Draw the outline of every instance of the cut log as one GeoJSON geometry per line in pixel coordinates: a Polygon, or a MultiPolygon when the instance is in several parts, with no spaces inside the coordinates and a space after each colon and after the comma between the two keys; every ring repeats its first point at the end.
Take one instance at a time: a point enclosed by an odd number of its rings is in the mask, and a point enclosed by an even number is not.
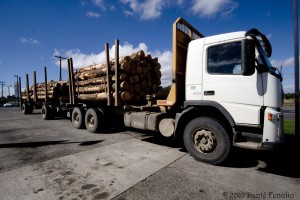
{"type": "Polygon", "coordinates": [[[106,64],[104,63],[100,63],[102,64],[92,65],[91,65],[87,67],[81,68],[75,71],[75,74],[86,72],[87,72],[97,69],[106,69],[106,64]]]}
{"type": "Polygon", "coordinates": [[[103,92],[105,93],[101,93],[85,94],[78,94],[78,99],[84,101],[102,101],[107,100],[107,95],[108,97],[107,93],[103,92]]]}
{"type": "MultiPolygon", "coordinates": [[[[93,85],[102,84],[106,84],[106,77],[98,77],[100,78],[96,78],[80,81],[78,81],[78,85],[81,86],[93,85]]],[[[74,84],[77,85],[77,82],[74,84]]]]}
{"type": "Polygon", "coordinates": [[[101,68],[103,69],[96,69],[86,72],[84,72],[80,73],[74,75],[75,79],[85,80],[99,77],[107,75],[106,74],[106,68],[101,68]]]}
{"type": "MultiPolygon", "coordinates": [[[[124,73],[121,73],[119,78],[120,78],[121,81],[125,81],[128,80],[128,74],[124,73]]],[[[112,81],[115,81],[115,76],[112,76],[112,81]]]]}
{"type": "MultiPolygon", "coordinates": [[[[129,89],[130,85],[128,82],[124,81],[122,83],[121,81],[120,88],[120,89],[124,91],[129,89]]],[[[112,86],[112,87],[115,91],[116,87],[115,82],[112,86]]]]}
{"type": "Polygon", "coordinates": [[[79,91],[80,94],[85,93],[83,94],[94,93],[100,93],[106,91],[107,91],[107,89],[106,84],[101,84],[103,85],[92,86],[88,86],[76,88],[76,91],[79,91]]]}

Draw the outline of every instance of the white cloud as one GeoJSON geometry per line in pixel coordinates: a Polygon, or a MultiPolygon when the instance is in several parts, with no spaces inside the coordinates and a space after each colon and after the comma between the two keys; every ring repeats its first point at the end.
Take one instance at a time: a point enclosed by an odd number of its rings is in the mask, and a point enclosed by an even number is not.
{"type": "Polygon", "coordinates": [[[96,12],[89,11],[85,14],[89,17],[92,18],[99,18],[101,15],[100,14],[96,12]]]}
{"type": "Polygon", "coordinates": [[[103,0],[94,0],[92,1],[94,5],[104,10],[106,9],[106,8],[105,4],[103,0]]]}
{"type": "Polygon", "coordinates": [[[20,41],[22,44],[25,44],[36,45],[41,43],[37,40],[32,38],[27,39],[29,38],[22,37],[21,36],[20,41]]]}
{"type": "MultiPolygon", "coordinates": [[[[143,50],[146,54],[149,53],[154,57],[158,57],[158,60],[162,66],[161,70],[162,74],[162,86],[166,86],[171,84],[172,70],[171,64],[172,62],[172,52],[168,51],[161,52],[157,50],[152,53],[148,52],[148,48],[145,43],[141,43],[135,47],[129,43],[124,44],[119,46],[119,52],[120,56],[131,55],[131,54],[140,50],[143,50]]],[[[72,57],[74,66],[74,69],[85,67],[93,64],[97,64],[105,62],[105,52],[103,51],[98,53],[86,54],[82,53],[79,49],[71,50],[64,50],[58,51],[60,50],[55,49],[53,55],[60,55],[64,57],[72,57]]],[[[114,45],[109,49],[110,59],[113,59],[115,55],[115,47],[114,45]]],[[[62,68],[67,69],[67,62],[62,62],[62,68]]],[[[59,60],[55,59],[55,63],[59,67],[59,60]]]]}
{"type": "Polygon", "coordinates": [[[142,1],[134,0],[121,0],[121,3],[125,4],[129,4],[131,11],[126,10],[124,13],[127,15],[131,13],[134,13],[139,15],[142,20],[148,20],[155,19],[161,16],[163,8],[168,4],[165,4],[169,1],[159,0],[146,0],[142,1]]]}
{"type": "Polygon", "coordinates": [[[168,86],[172,84],[172,52],[170,51],[165,51],[161,53],[161,52],[157,50],[151,55],[154,57],[158,57],[158,60],[162,67],[161,70],[162,74],[161,81],[162,82],[162,86],[168,86]]]}
{"type": "Polygon", "coordinates": [[[192,3],[192,7],[191,9],[194,15],[199,15],[202,17],[211,17],[217,14],[217,13],[221,13],[222,16],[227,16],[231,14],[233,10],[237,8],[238,7],[238,3],[232,0],[193,0],[192,3]]]}
{"type": "MultiPolygon", "coordinates": [[[[142,20],[151,20],[158,19],[162,15],[164,10],[173,7],[177,7],[198,16],[203,17],[210,17],[214,16],[218,14],[224,17],[230,16],[234,10],[238,7],[238,3],[234,0],[194,0],[190,1],[178,0],[118,0],[123,10],[122,12],[127,16],[131,16],[136,15],[142,20]]],[[[107,0],[91,0],[92,4],[103,11],[110,10],[116,10],[116,3],[112,3],[107,0]]],[[[82,5],[86,5],[86,2],[84,0],[80,0],[82,5]]]]}
{"type": "MultiPolygon", "coordinates": [[[[272,65],[273,66],[278,68],[282,66],[283,67],[293,67],[294,65],[294,57],[290,57],[284,60],[272,60],[270,61],[272,65]]],[[[300,56],[299,57],[300,59],[300,56]]]]}

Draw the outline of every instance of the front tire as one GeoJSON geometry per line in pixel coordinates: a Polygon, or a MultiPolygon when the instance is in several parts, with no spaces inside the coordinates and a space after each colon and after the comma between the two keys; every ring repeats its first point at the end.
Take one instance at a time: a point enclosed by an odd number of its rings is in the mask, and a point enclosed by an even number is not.
{"type": "Polygon", "coordinates": [[[203,117],[199,117],[189,122],[184,131],[183,139],[185,147],[192,157],[197,160],[203,162],[210,164],[216,165],[220,164],[225,161],[229,154],[230,150],[230,140],[228,135],[225,129],[221,123],[211,118],[203,117]]]}

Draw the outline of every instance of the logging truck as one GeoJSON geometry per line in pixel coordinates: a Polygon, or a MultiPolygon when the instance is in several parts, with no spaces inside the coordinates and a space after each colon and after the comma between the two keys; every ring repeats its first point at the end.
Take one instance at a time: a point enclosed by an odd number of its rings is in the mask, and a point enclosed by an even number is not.
{"type": "MultiPolygon", "coordinates": [[[[105,67],[91,68],[93,74],[102,72],[105,78],[95,79],[86,81],[78,79],[85,72],[76,70],[74,74],[72,58],[68,60],[69,76],[69,102],[66,106],[69,110],[69,115],[75,128],[85,128],[91,132],[97,132],[103,130],[108,122],[114,121],[117,117],[121,117],[125,126],[133,128],[158,132],[166,137],[183,138],[184,145],[187,150],[196,160],[212,164],[221,164],[228,156],[232,146],[257,150],[270,149],[276,144],[283,143],[283,116],[281,111],[282,103],[282,77],[279,71],[271,65],[268,59],[272,53],[272,47],[267,37],[256,29],[252,29],[246,32],[235,32],[205,37],[187,22],[180,17],[173,23],[173,37],[172,86],[166,97],[159,89],[144,89],[143,94],[134,95],[124,92],[124,87],[133,92],[141,91],[145,87],[134,85],[135,79],[121,73],[127,70],[132,71],[137,70],[137,65],[120,64],[118,39],[116,43],[115,58],[113,62],[109,59],[108,44],[105,45],[106,59],[105,67]],[[94,83],[94,87],[82,88],[85,84],[94,83]],[[144,104],[139,101],[141,97],[145,99],[144,104]]],[[[145,64],[144,68],[148,65],[148,71],[152,68],[159,68],[159,65],[155,59],[148,57],[152,66],[145,64]]],[[[51,113],[51,108],[44,106],[42,113],[51,113]]],[[[151,72],[150,78],[159,72],[151,72]]],[[[148,79],[144,76],[135,78],[148,80],[148,79]]]]}

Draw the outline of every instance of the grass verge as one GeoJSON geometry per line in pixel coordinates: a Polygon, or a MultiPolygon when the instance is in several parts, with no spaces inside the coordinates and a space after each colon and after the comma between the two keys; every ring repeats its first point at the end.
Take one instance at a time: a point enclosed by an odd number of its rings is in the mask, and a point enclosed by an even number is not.
{"type": "Polygon", "coordinates": [[[284,120],[284,134],[295,134],[295,121],[293,120],[284,120]]]}

